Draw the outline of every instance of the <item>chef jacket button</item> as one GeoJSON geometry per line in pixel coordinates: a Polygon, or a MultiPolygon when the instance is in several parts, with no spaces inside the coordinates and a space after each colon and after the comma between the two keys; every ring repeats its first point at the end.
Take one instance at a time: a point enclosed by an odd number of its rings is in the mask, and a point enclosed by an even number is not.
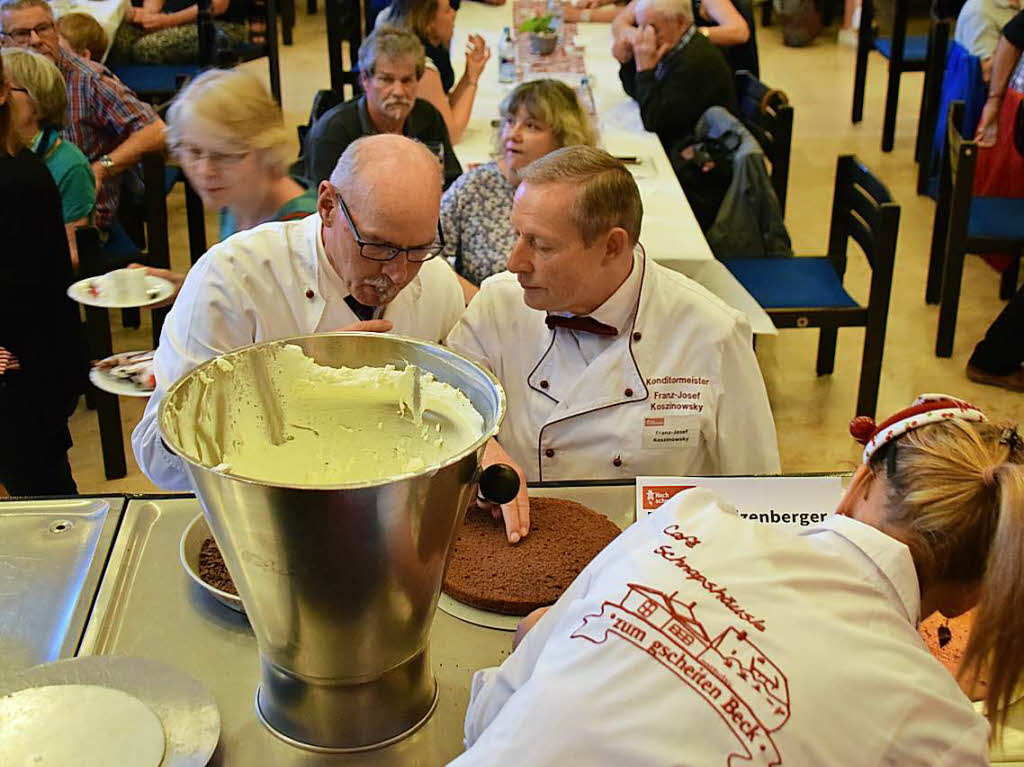
{"type": "Polygon", "coordinates": [[[627,397],[633,397],[634,393],[632,389],[630,388],[626,388],[623,394],[627,397]]]}
{"type": "Polygon", "coordinates": [[[634,332],[632,337],[634,341],[640,341],[642,337],[642,336],[641,332],[637,331],[635,332],[634,332]]]}
{"type": "Polygon", "coordinates": [[[621,467],[622,463],[621,457],[617,456],[613,459],[612,463],[616,468],[621,467]]]}
{"type": "Polygon", "coordinates": [[[546,380],[542,380],[538,383],[542,389],[547,389],[549,386],[549,382],[546,380]]]}
{"type": "Polygon", "coordinates": [[[555,451],[553,449],[549,448],[545,450],[545,456],[549,458],[551,458],[555,455],[555,451]]]}
{"type": "Polygon", "coordinates": [[[307,289],[305,293],[305,296],[309,299],[313,299],[315,295],[314,291],[311,289],[307,289]]]}

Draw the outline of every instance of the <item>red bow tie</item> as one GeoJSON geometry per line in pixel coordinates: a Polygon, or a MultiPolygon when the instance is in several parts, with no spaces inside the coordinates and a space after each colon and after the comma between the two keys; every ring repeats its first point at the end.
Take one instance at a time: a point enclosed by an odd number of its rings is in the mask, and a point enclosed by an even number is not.
{"type": "Polygon", "coordinates": [[[568,317],[556,315],[547,315],[545,321],[548,328],[563,327],[572,330],[586,332],[604,336],[618,336],[618,330],[614,327],[600,322],[590,317],[584,316],[572,316],[568,317]]]}

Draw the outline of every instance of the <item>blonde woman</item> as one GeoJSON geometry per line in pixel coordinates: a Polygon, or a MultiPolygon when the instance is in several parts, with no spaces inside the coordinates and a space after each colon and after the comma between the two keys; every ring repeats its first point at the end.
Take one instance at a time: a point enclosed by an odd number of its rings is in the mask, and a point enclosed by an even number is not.
{"type": "Polygon", "coordinates": [[[490,56],[490,51],[481,35],[471,34],[467,43],[464,73],[456,84],[450,53],[450,44],[454,29],[456,9],[449,0],[393,0],[392,4],[377,18],[377,27],[385,23],[409,29],[419,37],[424,46],[427,63],[426,70],[419,82],[416,96],[431,103],[442,114],[452,143],[458,143],[469,121],[481,74],[490,56]]]}
{"type": "Polygon", "coordinates": [[[194,79],[175,99],[168,112],[167,136],[169,145],[191,184],[207,206],[221,210],[220,235],[222,240],[237,232],[268,222],[302,218],[316,211],[316,188],[288,175],[289,158],[294,152],[280,109],[261,82],[251,75],[239,70],[211,70],[194,79]]]}
{"type": "Polygon", "coordinates": [[[53,177],[61,194],[63,218],[73,267],[77,269],[78,259],[74,232],[77,228],[88,224],[96,202],[95,180],[89,162],[80,149],[60,136],[67,116],[67,99],[64,79],[56,65],[47,58],[28,49],[12,48],[1,51],[10,84],[10,103],[13,126],[21,141],[43,161],[53,177]]]}
{"type": "Polygon", "coordinates": [[[867,442],[863,460],[833,517],[797,532],[747,519],[716,495],[700,488],[685,490],[620,535],[580,575],[549,611],[524,620],[514,653],[498,668],[476,672],[465,727],[467,750],[452,767],[517,763],[540,767],[565,764],[685,765],[715,767],[736,763],[868,767],[987,767],[990,726],[1002,720],[1024,667],[1024,641],[1020,629],[1024,590],[1024,444],[1016,428],[993,424],[971,404],[943,395],[927,395],[881,424],[861,423],[857,436],[867,442]],[[989,722],[975,710],[950,673],[930,654],[917,630],[918,621],[934,613],[953,618],[978,607],[960,672],[966,677],[986,663],[990,682],[983,695],[989,722]]]}
{"type": "Polygon", "coordinates": [[[442,221],[447,243],[446,256],[452,261],[461,277],[476,286],[489,275],[505,270],[507,257],[516,239],[510,223],[513,195],[519,183],[519,172],[533,161],[561,147],[576,145],[595,146],[596,138],[590,119],[571,88],[558,80],[544,79],[519,84],[500,105],[501,124],[498,133],[495,160],[465,173],[446,191],[442,199],[442,221]]]}

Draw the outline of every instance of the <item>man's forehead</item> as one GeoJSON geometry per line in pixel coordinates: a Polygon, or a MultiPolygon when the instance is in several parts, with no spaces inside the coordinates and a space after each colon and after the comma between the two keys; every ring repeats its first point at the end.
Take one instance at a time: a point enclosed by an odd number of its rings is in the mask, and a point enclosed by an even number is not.
{"type": "Polygon", "coordinates": [[[22,8],[12,9],[3,9],[0,13],[0,23],[6,29],[34,25],[51,19],[52,15],[47,8],[36,6],[27,6],[22,8]]]}
{"type": "Polygon", "coordinates": [[[396,57],[386,56],[380,56],[375,63],[374,69],[375,73],[379,75],[384,74],[397,77],[410,76],[415,76],[416,70],[416,64],[412,57],[408,56],[400,56],[396,57]]]}
{"type": "Polygon", "coordinates": [[[566,214],[575,201],[576,191],[570,183],[555,182],[538,184],[525,181],[517,188],[514,198],[512,214],[516,217],[521,230],[539,234],[564,234],[576,229],[566,214]]]}

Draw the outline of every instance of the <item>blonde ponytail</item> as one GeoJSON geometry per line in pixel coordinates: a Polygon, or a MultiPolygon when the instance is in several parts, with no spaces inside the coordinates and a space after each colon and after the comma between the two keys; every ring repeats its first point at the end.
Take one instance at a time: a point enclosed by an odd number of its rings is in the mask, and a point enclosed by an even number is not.
{"type": "Polygon", "coordinates": [[[975,620],[959,675],[968,678],[987,668],[989,683],[985,697],[987,716],[994,730],[1005,721],[1007,709],[1024,668],[1024,633],[1020,624],[1024,611],[1024,465],[1024,447],[1015,429],[954,419],[912,429],[873,455],[868,468],[886,478],[886,525],[909,546],[923,588],[935,581],[945,581],[979,589],[980,596],[975,620]]]}

